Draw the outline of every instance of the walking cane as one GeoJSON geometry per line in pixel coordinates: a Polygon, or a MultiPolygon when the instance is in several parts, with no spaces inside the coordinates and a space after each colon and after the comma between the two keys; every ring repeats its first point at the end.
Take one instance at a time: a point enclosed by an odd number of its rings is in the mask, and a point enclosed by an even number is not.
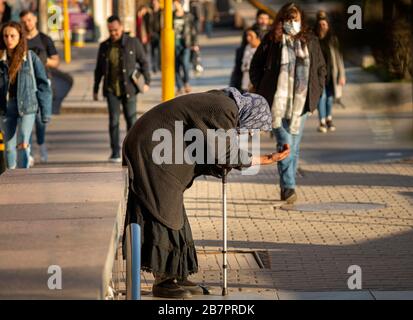
{"type": "Polygon", "coordinates": [[[224,167],[223,171],[222,182],[222,194],[223,200],[222,198],[223,204],[222,202],[223,220],[223,252],[222,250],[223,256],[223,281],[222,296],[224,296],[228,295],[227,278],[227,268],[228,270],[227,261],[227,199],[226,188],[228,169],[224,167]]]}

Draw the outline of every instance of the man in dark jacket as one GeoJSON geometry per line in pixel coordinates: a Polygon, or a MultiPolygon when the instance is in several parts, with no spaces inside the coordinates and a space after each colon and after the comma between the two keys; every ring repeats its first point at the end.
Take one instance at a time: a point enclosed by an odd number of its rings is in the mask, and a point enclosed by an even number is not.
{"type": "Polygon", "coordinates": [[[137,111],[136,107],[137,99],[137,95],[140,91],[133,80],[136,71],[144,77],[145,84],[142,90],[145,94],[149,89],[150,79],[149,68],[144,49],[142,45],[137,38],[133,38],[125,33],[120,18],[116,16],[108,17],[108,29],[111,37],[100,45],[95,72],[94,90],[93,95],[95,101],[97,101],[100,82],[104,77],[103,94],[107,99],[109,112],[110,137],[112,152],[109,161],[118,163],[121,162],[119,130],[120,106],[122,104],[128,132],[134,124],[137,118],[137,111]]]}

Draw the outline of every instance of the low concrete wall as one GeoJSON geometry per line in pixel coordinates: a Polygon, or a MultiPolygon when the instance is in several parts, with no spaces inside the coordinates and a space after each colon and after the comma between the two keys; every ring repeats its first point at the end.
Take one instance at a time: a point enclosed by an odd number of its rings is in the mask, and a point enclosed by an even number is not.
{"type": "Polygon", "coordinates": [[[65,168],[39,169],[8,171],[0,177],[0,264],[0,299],[104,299],[110,280],[116,250],[120,239],[126,206],[127,188],[127,172],[121,168],[65,168]],[[48,274],[49,266],[59,266],[61,270],[62,290],[50,290],[48,286],[49,278],[54,274],[48,274]]]}

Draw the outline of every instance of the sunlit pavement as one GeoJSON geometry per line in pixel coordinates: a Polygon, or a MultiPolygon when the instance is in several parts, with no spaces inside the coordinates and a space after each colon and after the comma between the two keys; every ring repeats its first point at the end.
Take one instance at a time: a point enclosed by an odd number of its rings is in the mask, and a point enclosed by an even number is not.
{"type": "MultiPolygon", "coordinates": [[[[372,299],[399,298],[412,299],[413,283],[413,204],[413,123],[411,105],[403,103],[390,109],[359,104],[359,76],[355,76],[354,83],[350,82],[345,95],[346,109],[335,107],[336,132],[323,135],[317,132],[317,115],[313,115],[307,122],[302,147],[302,158],[298,180],[298,202],[296,207],[285,207],[279,200],[278,176],[275,166],[263,168],[256,176],[243,176],[238,173],[230,174],[228,190],[228,219],[229,245],[232,252],[229,273],[230,298],[291,299],[372,299]],[[349,266],[359,266],[361,271],[361,290],[349,290],[349,266]]],[[[91,101],[94,63],[97,46],[90,46],[84,49],[90,57],[82,57],[82,53],[74,53],[79,59],[64,69],[75,71],[75,88],[65,105],[64,114],[54,118],[48,130],[49,166],[106,164],[109,153],[108,119],[104,112],[106,106],[103,101],[96,104],[91,101]]],[[[199,253],[200,271],[191,278],[211,287],[212,296],[202,298],[220,299],[221,242],[222,236],[221,181],[210,177],[202,177],[186,192],[185,202],[199,253]]],[[[202,76],[191,81],[195,92],[224,87],[228,82],[239,37],[235,32],[218,33],[212,40],[200,39],[205,70],[202,76]]],[[[139,111],[144,112],[160,101],[160,77],[154,76],[151,93],[139,98],[139,111]]],[[[262,135],[262,152],[273,151],[276,143],[267,135],[262,135]]],[[[143,291],[149,292],[153,279],[151,274],[143,274],[143,291]]],[[[360,75],[360,69],[348,70],[360,75]]]]}

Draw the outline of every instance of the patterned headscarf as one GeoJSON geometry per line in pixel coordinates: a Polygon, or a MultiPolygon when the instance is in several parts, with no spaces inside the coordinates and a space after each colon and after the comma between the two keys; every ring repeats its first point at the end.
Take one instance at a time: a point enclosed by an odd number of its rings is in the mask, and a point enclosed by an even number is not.
{"type": "Polygon", "coordinates": [[[235,87],[230,87],[223,90],[229,97],[233,98],[237,105],[239,110],[239,121],[241,130],[251,130],[256,129],[264,131],[272,131],[272,118],[270,108],[268,103],[265,98],[257,94],[247,93],[241,94],[235,87]]]}

